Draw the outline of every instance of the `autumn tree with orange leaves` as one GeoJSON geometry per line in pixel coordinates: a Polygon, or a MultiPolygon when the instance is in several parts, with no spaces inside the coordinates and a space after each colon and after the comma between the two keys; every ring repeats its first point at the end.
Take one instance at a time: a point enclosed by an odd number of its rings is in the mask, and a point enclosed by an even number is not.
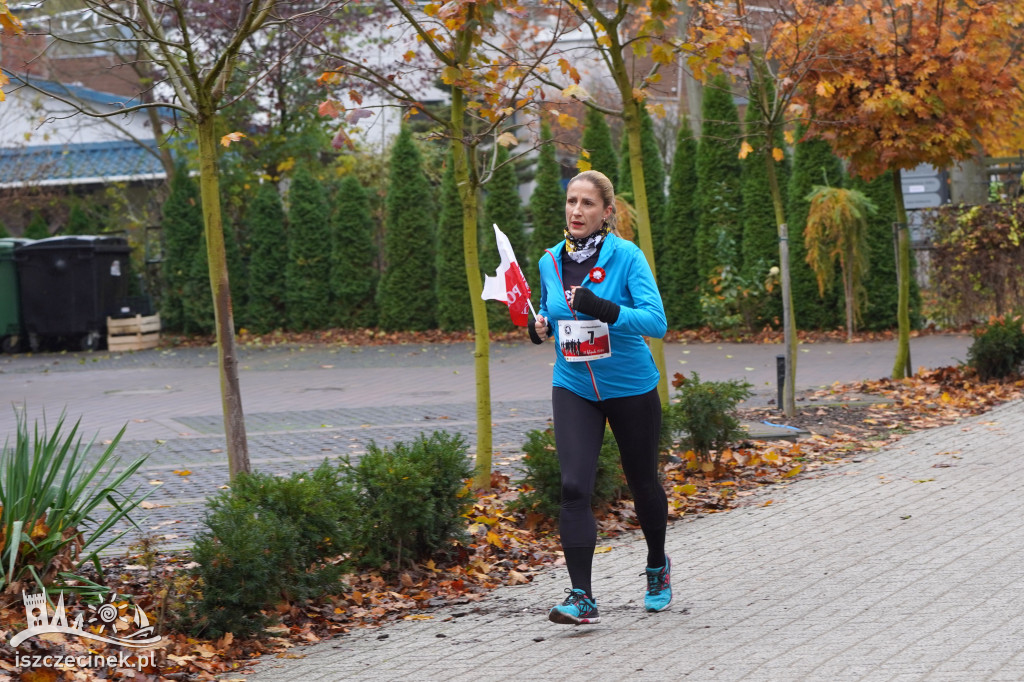
{"type": "Polygon", "coordinates": [[[808,133],[829,141],[837,155],[850,160],[851,172],[868,180],[892,169],[897,203],[899,295],[898,304],[899,342],[892,377],[911,376],[909,337],[910,248],[906,214],[902,199],[901,172],[925,163],[941,168],[972,156],[975,138],[1018,118],[1024,106],[1024,60],[1021,41],[1024,36],[1024,2],[1000,0],[973,0],[967,3],[944,0],[848,0],[827,5],[811,0],[793,0],[794,17],[787,27],[787,43],[793,49],[807,50],[809,39],[815,41],[806,60],[807,75],[798,85],[798,94],[808,120],[808,133]],[[823,20],[832,29],[823,35],[807,22],[823,20]]]}

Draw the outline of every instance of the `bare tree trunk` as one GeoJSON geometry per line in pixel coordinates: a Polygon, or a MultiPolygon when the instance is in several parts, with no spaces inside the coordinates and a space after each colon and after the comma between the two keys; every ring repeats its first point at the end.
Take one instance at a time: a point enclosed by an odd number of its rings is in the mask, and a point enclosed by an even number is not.
{"type": "Polygon", "coordinates": [[[239,473],[250,471],[245,424],[238,378],[238,361],[236,351],[233,318],[222,222],[217,161],[218,151],[215,136],[215,115],[212,111],[196,114],[198,134],[200,161],[200,183],[210,281],[214,306],[223,414],[230,475],[233,480],[239,473]]]}
{"type": "MultiPolygon", "coordinates": [[[[779,406],[787,417],[795,416],[795,383],[797,356],[797,336],[792,294],[788,226],[786,222],[781,192],[774,164],[774,157],[770,154],[765,154],[769,184],[777,225],[779,244],[780,266],[780,280],[783,309],[783,324],[785,355],[785,379],[783,393],[783,404],[779,406]]],[[[769,126],[769,140],[773,139],[772,132],[769,126]]]]}
{"type": "Polygon", "coordinates": [[[913,376],[910,353],[909,339],[910,335],[909,300],[910,286],[910,240],[905,207],[902,192],[901,173],[897,168],[893,173],[897,215],[897,264],[898,286],[898,345],[892,375],[896,379],[913,376]]]}

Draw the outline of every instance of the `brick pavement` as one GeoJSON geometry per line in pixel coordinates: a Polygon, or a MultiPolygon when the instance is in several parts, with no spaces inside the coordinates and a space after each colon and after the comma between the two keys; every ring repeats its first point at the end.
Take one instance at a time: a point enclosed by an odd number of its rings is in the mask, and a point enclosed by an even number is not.
{"type": "Polygon", "coordinates": [[[402,622],[374,630],[362,630],[289,653],[286,659],[264,658],[250,674],[232,673],[251,682],[544,679],[792,681],[803,680],[926,680],[935,682],[1014,681],[1024,680],[1024,471],[1020,443],[1024,437],[1024,404],[1013,403],[955,425],[913,434],[893,445],[817,473],[814,480],[799,480],[759,492],[740,509],[721,514],[685,519],[670,526],[667,549],[674,561],[675,600],[670,611],[649,615],[642,610],[644,548],[636,535],[617,540],[609,553],[595,555],[594,587],[603,620],[599,625],[572,627],[548,623],[545,614],[568,582],[563,568],[541,572],[531,584],[499,589],[481,601],[434,610],[432,620],[402,622]]]}

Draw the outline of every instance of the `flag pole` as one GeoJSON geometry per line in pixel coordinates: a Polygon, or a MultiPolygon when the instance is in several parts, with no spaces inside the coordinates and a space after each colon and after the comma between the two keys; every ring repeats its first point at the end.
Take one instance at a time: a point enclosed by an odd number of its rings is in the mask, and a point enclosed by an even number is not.
{"type": "Polygon", "coordinates": [[[528,297],[527,300],[530,310],[533,315],[533,316],[536,321],[537,315],[537,314],[532,303],[532,299],[531,301],[528,297]]]}

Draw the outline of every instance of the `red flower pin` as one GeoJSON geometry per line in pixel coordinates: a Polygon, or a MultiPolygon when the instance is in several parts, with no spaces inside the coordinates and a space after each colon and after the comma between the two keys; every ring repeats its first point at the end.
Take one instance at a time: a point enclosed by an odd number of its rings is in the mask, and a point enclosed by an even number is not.
{"type": "Polygon", "coordinates": [[[595,283],[599,283],[603,281],[606,274],[604,269],[600,267],[594,267],[589,273],[589,277],[591,281],[595,283]]]}

